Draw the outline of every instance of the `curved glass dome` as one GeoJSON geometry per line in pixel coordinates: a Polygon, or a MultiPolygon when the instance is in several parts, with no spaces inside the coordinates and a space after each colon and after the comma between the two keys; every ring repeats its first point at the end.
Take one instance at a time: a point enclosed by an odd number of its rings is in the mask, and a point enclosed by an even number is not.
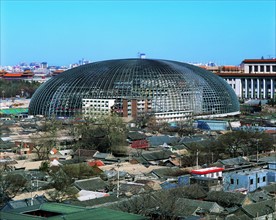
{"type": "MultiPolygon", "coordinates": [[[[83,100],[87,99],[110,100],[114,100],[114,107],[123,109],[124,107],[124,100],[138,100],[135,106],[139,115],[139,101],[147,100],[146,104],[142,101],[141,105],[148,105],[147,112],[157,113],[182,112],[190,112],[194,115],[208,115],[233,114],[239,112],[239,104],[236,96],[233,90],[227,82],[218,76],[201,68],[188,64],[174,61],[143,59],[121,59],[119,60],[111,60],[92,63],[70,69],[52,78],[40,86],[32,97],[29,108],[29,114],[51,116],[51,115],[62,116],[73,116],[82,112],[83,104],[83,100]]],[[[130,108],[126,104],[125,108],[130,108]]]]}

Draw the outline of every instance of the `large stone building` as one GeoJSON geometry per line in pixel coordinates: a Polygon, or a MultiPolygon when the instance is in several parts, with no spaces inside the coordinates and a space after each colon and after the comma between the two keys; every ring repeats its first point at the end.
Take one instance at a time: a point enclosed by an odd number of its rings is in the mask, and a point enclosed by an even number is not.
{"type": "Polygon", "coordinates": [[[235,67],[225,67],[213,69],[209,69],[226,80],[229,85],[233,88],[238,98],[243,99],[276,99],[276,59],[244,59],[241,68],[235,67]]]}

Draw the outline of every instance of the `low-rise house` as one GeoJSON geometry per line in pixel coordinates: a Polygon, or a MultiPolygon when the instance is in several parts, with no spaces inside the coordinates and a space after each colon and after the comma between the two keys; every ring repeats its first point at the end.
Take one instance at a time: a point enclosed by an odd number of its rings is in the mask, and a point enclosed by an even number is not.
{"type": "Polygon", "coordinates": [[[130,131],[127,136],[129,142],[131,143],[133,141],[138,140],[142,140],[146,139],[147,136],[143,133],[139,131],[130,131]]]}
{"type": "Polygon", "coordinates": [[[55,148],[53,148],[50,152],[50,157],[49,155],[50,160],[55,160],[53,159],[60,160],[68,160],[72,159],[72,157],[73,151],[69,149],[67,150],[59,150],[55,148]]]}
{"type": "Polygon", "coordinates": [[[95,154],[98,153],[100,153],[96,150],[81,149],[77,149],[74,153],[74,156],[72,157],[77,158],[83,158],[84,160],[88,160],[92,159],[95,154]]]}
{"type": "Polygon", "coordinates": [[[257,190],[253,192],[249,192],[247,195],[250,200],[255,203],[268,200],[272,199],[273,196],[266,192],[267,191],[261,190],[257,190]]]}
{"type": "Polygon", "coordinates": [[[198,142],[196,143],[201,142],[208,140],[206,141],[210,140],[211,136],[210,138],[210,135],[194,135],[192,136],[187,136],[180,138],[180,139],[179,143],[182,144],[193,143],[198,142]]]}
{"type": "Polygon", "coordinates": [[[152,170],[151,173],[154,177],[160,180],[161,182],[160,187],[161,185],[162,189],[170,189],[182,186],[189,185],[190,183],[190,175],[186,174],[189,172],[184,170],[183,170],[178,167],[163,167],[165,168],[156,169],[152,170]]]}
{"type": "Polygon", "coordinates": [[[224,167],[225,169],[239,167],[244,165],[248,165],[250,164],[249,161],[242,157],[237,157],[235,158],[231,158],[223,160],[219,160],[215,163],[213,165],[220,167],[224,167]]]}
{"type": "Polygon", "coordinates": [[[0,140],[0,154],[1,156],[1,152],[12,152],[13,150],[14,149],[18,146],[14,145],[16,144],[12,142],[11,143],[10,138],[1,137],[0,140]]]}
{"type": "Polygon", "coordinates": [[[222,187],[221,180],[220,180],[217,178],[204,177],[198,176],[192,176],[190,179],[190,184],[197,184],[203,187],[204,190],[209,191],[218,191],[222,190],[222,187]]]}
{"type": "Polygon", "coordinates": [[[35,145],[34,143],[20,141],[16,141],[14,142],[17,148],[17,153],[21,155],[33,153],[32,152],[35,145]]]}
{"type": "Polygon", "coordinates": [[[74,186],[78,188],[80,190],[92,191],[101,192],[105,192],[108,184],[107,183],[107,182],[103,180],[99,177],[97,177],[93,178],[80,180],[78,180],[74,182],[74,186]]]}
{"type": "Polygon", "coordinates": [[[270,183],[269,185],[262,187],[260,187],[260,189],[266,192],[271,195],[276,197],[276,183],[270,183]]]}
{"type": "Polygon", "coordinates": [[[109,196],[109,194],[107,193],[99,192],[84,190],[80,190],[77,195],[77,199],[80,201],[86,201],[88,200],[100,198],[109,196]]]}
{"type": "Polygon", "coordinates": [[[170,150],[174,153],[178,154],[179,155],[183,155],[188,153],[187,147],[183,144],[184,145],[175,145],[170,147],[170,150]]]}
{"type": "Polygon", "coordinates": [[[156,147],[161,146],[165,143],[169,145],[174,145],[178,143],[179,139],[180,138],[173,136],[163,135],[161,136],[152,136],[147,138],[151,147],[156,147]]]}
{"type": "Polygon", "coordinates": [[[271,183],[276,182],[276,158],[274,161],[268,162],[268,168],[267,179],[268,183],[271,183]]]}
{"type": "Polygon", "coordinates": [[[268,171],[261,169],[245,169],[243,170],[234,171],[228,172],[224,172],[223,175],[223,185],[224,191],[239,191],[241,190],[250,192],[255,190],[260,187],[266,186],[267,184],[267,177],[268,171]]]}
{"type": "Polygon", "coordinates": [[[125,183],[120,183],[119,188],[120,195],[123,194],[127,196],[130,196],[135,195],[152,191],[152,189],[147,185],[142,183],[132,182],[127,182],[125,183]]]}
{"type": "Polygon", "coordinates": [[[181,175],[187,174],[187,171],[182,170],[178,167],[162,167],[164,168],[155,169],[151,171],[151,175],[152,174],[159,179],[165,180],[172,179],[170,180],[174,179],[176,181],[178,180],[178,176],[183,176],[181,175]]]}
{"type": "Polygon", "coordinates": [[[173,155],[175,155],[169,150],[162,150],[160,151],[156,151],[144,152],[139,156],[134,156],[133,159],[136,160],[146,166],[153,165],[163,165],[164,162],[172,158],[170,157],[173,155]]]}
{"type": "Polygon", "coordinates": [[[97,152],[93,155],[93,159],[100,160],[101,160],[106,164],[111,164],[118,161],[118,159],[110,153],[103,153],[97,152]]]}
{"type": "Polygon", "coordinates": [[[244,205],[252,204],[253,203],[246,195],[239,192],[232,192],[214,191],[210,191],[207,193],[207,197],[205,199],[206,201],[210,201],[215,202],[222,206],[223,207],[236,207],[234,206],[240,207],[244,205]]]}
{"type": "Polygon", "coordinates": [[[8,156],[0,156],[0,170],[5,170],[3,171],[12,170],[14,169],[14,165],[17,164],[17,161],[13,159],[8,156]]]}
{"type": "Polygon", "coordinates": [[[134,178],[135,177],[127,172],[119,170],[116,170],[114,167],[113,169],[107,170],[105,170],[103,175],[104,175],[107,180],[112,181],[118,181],[116,180],[123,181],[121,180],[132,181],[134,178]]]}
{"type": "MultiPolygon", "coordinates": [[[[0,218],[2,212],[7,212],[12,211],[18,209],[29,207],[29,206],[40,205],[48,201],[47,200],[44,196],[37,196],[35,197],[34,197],[22,200],[18,200],[14,201],[12,200],[8,202],[1,208],[0,213],[0,218]]],[[[1,217],[0,219],[2,219],[1,217]]]]}
{"type": "Polygon", "coordinates": [[[209,168],[196,169],[191,171],[191,175],[196,176],[212,178],[222,178],[222,171],[225,169],[221,167],[207,167],[209,168]]]}
{"type": "Polygon", "coordinates": [[[256,220],[271,219],[271,220],[276,218],[276,213],[275,206],[276,202],[275,198],[273,199],[271,199],[243,206],[242,208],[242,212],[252,219],[256,220]]]}
{"type": "Polygon", "coordinates": [[[77,220],[84,219],[99,219],[112,220],[116,219],[135,220],[144,220],[149,218],[143,216],[106,208],[89,208],[71,205],[66,204],[49,202],[45,202],[45,203],[33,205],[21,208],[18,208],[10,211],[4,210],[0,212],[1,219],[10,220],[18,219],[23,220],[43,219],[50,218],[63,220],[61,219],[73,219],[77,220]]]}
{"type": "Polygon", "coordinates": [[[211,213],[217,213],[217,214],[221,213],[224,209],[223,207],[219,205],[215,202],[204,201],[200,200],[196,200],[184,198],[179,198],[176,202],[176,210],[174,211],[177,215],[178,216],[197,215],[211,213]],[[187,213],[185,209],[192,210],[192,207],[196,208],[194,209],[196,210],[192,213],[187,213]]]}
{"type": "Polygon", "coordinates": [[[98,167],[106,165],[100,160],[91,160],[93,161],[88,161],[87,164],[91,167],[97,166],[98,167]]]}

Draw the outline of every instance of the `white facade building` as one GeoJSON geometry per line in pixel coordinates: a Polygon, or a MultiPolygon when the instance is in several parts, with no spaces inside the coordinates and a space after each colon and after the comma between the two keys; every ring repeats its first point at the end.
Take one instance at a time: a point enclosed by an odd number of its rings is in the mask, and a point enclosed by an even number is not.
{"type": "Polygon", "coordinates": [[[231,86],[235,92],[238,98],[245,99],[276,99],[276,59],[251,59],[249,60],[247,59],[243,61],[243,72],[237,73],[216,73],[220,76],[226,80],[231,86]]]}
{"type": "Polygon", "coordinates": [[[115,103],[115,99],[83,99],[82,102],[82,113],[86,116],[93,116],[110,114],[115,103]]]}

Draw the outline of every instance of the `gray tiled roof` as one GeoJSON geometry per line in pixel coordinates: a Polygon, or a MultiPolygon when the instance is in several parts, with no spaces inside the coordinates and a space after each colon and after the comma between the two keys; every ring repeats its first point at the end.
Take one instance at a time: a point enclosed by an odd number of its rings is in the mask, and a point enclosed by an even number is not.
{"type": "Polygon", "coordinates": [[[28,207],[32,204],[35,206],[38,205],[38,206],[46,201],[45,197],[41,196],[37,196],[39,197],[34,197],[33,200],[30,198],[22,200],[11,201],[7,202],[5,206],[0,210],[2,211],[8,211],[16,209],[28,207]]]}
{"type": "Polygon", "coordinates": [[[180,171],[180,168],[178,167],[163,167],[165,168],[161,168],[152,170],[152,174],[153,173],[159,177],[160,178],[170,177],[174,176],[174,177],[176,176],[172,174],[174,174],[178,171],[180,171]]]}
{"type": "Polygon", "coordinates": [[[105,189],[106,185],[107,185],[105,181],[98,177],[94,178],[90,178],[90,179],[79,180],[75,181],[74,184],[78,189],[83,190],[97,191],[100,190],[105,189]]]}
{"type": "Polygon", "coordinates": [[[172,155],[174,154],[171,151],[167,150],[161,150],[163,151],[159,151],[147,152],[144,153],[140,156],[142,157],[146,160],[149,161],[153,161],[167,159],[172,155]]]}
{"type": "Polygon", "coordinates": [[[167,136],[151,136],[153,137],[148,137],[148,141],[149,141],[151,146],[156,146],[163,145],[165,143],[169,144],[173,144],[178,142],[179,138],[175,137],[167,136]]]}
{"type": "Polygon", "coordinates": [[[271,199],[269,200],[264,201],[256,203],[255,203],[248,205],[242,207],[244,212],[251,217],[254,218],[267,215],[272,213],[275,212],[275,204],[276,200],[275,199],[271,199]]]}
{"type": "Polygon", "coordinates": [[[264,157],[259,159],[259,161],[266,162],[276,162],[276,157],[275,156],[272,156],[268,157],[264,157]]]}
{"type": "Polygon", "coordinates": [[[224,207],[229,207],[237,205],[241,206],[246,197],[247,196],[243,194],[238,192],[231,192],[216,191],[212,191],[208,192],[207,196],[204,200],[216,202],[220,205],[224,207]]]}
{"type": "Polygon", "coordinates": [[[260,188],[263,190],[267,192],[272,194],[276,194],[276,183],[273,183],[271,184],[260,188]]]}
{"type": "Polygon", "coordinates": [[[258,202],[270,199],[273,197],[269,195],[268,194],[268,193],[264,191],[256,191],[248,193],[248,198],[254,202],[258,202]]]}
{"type": "Polygon", "coordinates": [[[250,163],[242,157],[235,157],[237,158],[233,158],[222,160],[217,161],[224,165],[228,166],[241,165],[246,165],[250,163]]]}
{"type": "Polygon", "coordinates": [[[207,201],[197,200],[183,198],[179,198],[176,203],[178,207],[184,207],[186,208],[187,206],[198,207],[210,213],[210,212],[214,212],[219,213],[224,210],[224,208],[220,206],[215,202],[211,202],[207,201]]]}

